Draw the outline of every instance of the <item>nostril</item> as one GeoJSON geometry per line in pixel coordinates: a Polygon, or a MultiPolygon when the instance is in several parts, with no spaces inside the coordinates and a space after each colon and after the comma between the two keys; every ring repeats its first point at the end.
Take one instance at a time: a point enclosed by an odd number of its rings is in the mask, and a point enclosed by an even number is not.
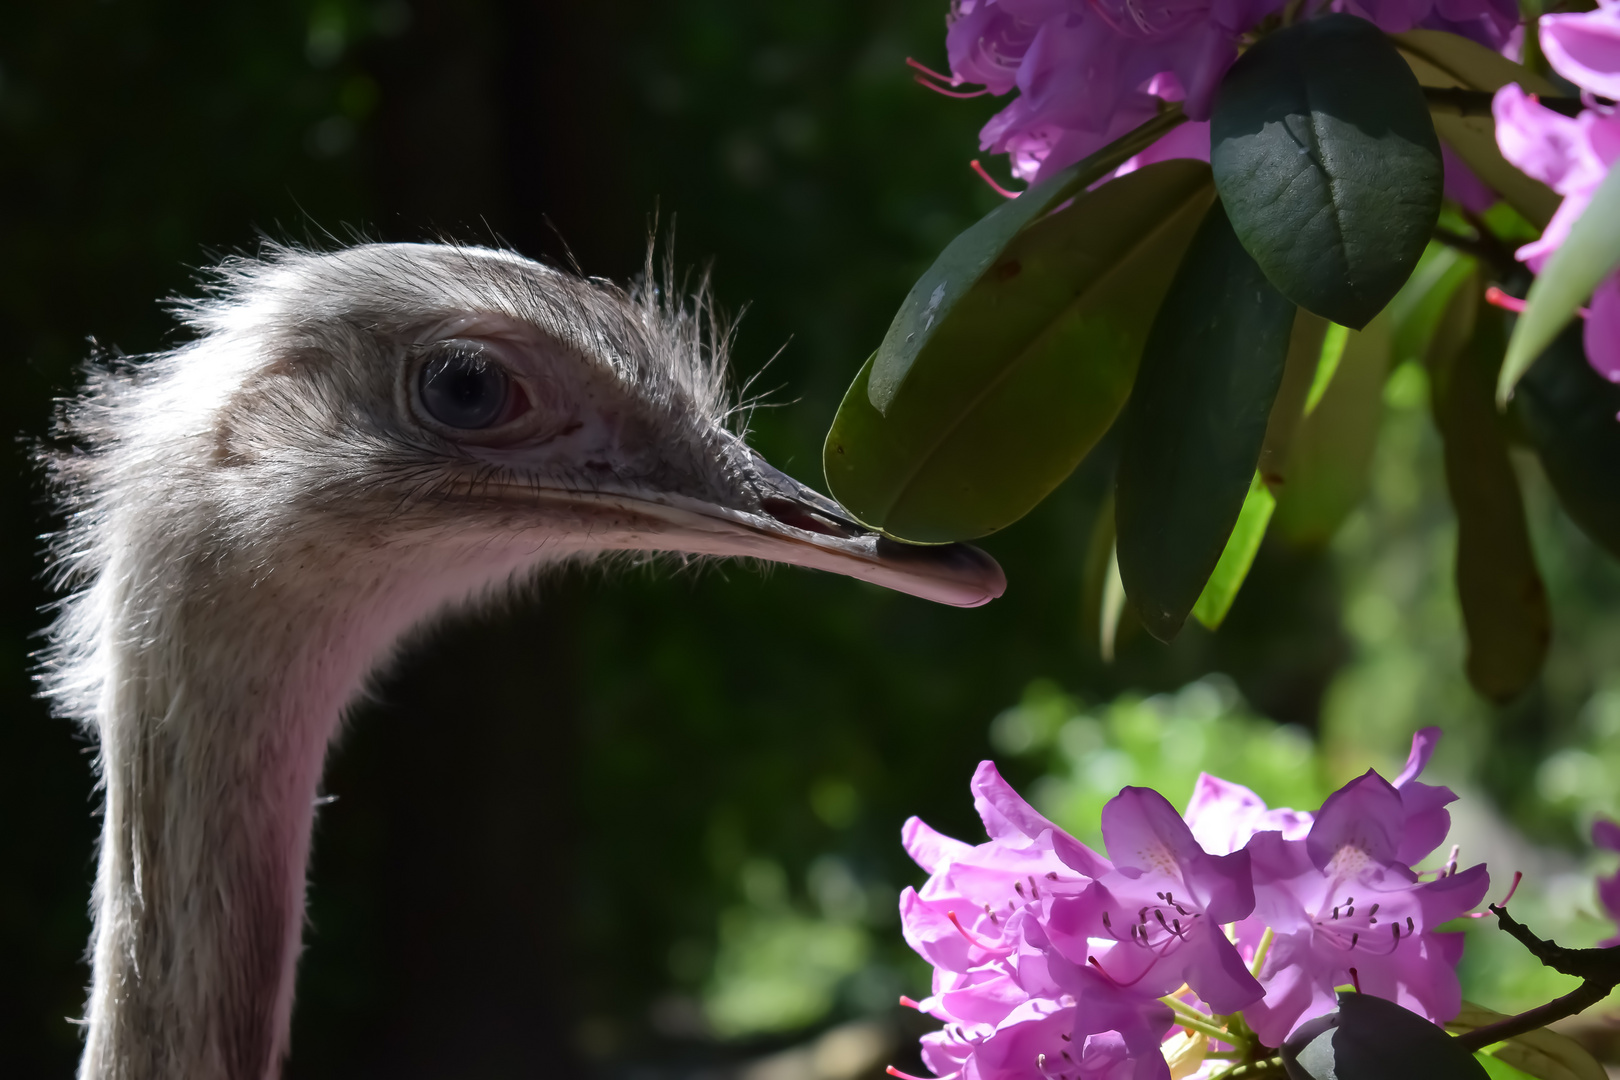
{"type": "Polygon", "coordinates": [[[760,500],[760,507],[764,512],[778,521],[793,528],[824,535],[846,538],[860,535],[860,531],[816,513],[802,504],[788,499],[767,497],[760,500]]]}

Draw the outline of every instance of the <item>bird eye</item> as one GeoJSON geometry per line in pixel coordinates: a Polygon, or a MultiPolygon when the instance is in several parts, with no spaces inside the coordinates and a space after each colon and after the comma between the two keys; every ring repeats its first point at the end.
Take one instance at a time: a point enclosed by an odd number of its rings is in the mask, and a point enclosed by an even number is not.
{"type": "Polygon", "coordinates": [[[502,365],[495,361],[480,343],[467,341],[447,341],[434,347],[418,373],[418,397],[424,411],[433,419],[450,428],[472,430],[488,428],[511,419],[520,411],[524,400],[522,394],[502,365]]]}

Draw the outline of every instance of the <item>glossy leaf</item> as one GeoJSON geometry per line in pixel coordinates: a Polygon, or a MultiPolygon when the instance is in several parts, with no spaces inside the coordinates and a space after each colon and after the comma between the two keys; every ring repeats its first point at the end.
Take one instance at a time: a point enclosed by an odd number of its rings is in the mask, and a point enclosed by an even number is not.
{"type": "Polygon", "coordinates": [[[1285,481],[1289,454],[1294,436],[1307,411],[1307,404],[1316,385],[1316,378],[1322,367],[1325,340],[1331,323],[1303,309],[1297,309],[1292,329],[1283,378],[1269,417],[1257,468],[1267,485],[1277,491],[1285,481]]]}
{"type": "Polygon", "coordinates": [[[1514,398],[1515,412],[1566,512],[1590,538],[1620,560],[1620,418],[1620,385],[1612,384],[1596,373],[1587,362],[1582,343],[1582,326],[1578,323],[1569,325],[1523,377],[1514,398]]]}
{"type": "Polygon", "coordinates": [[[1390,368],[1391,324],[1386,312],[1361,331],[1348,334],[1337,369],[1318,406],[1308,414],[1295,437],[1290,454],[1286,485],[1280,494],[1272,528],[1287,541],[1300,546],[1319,546],[1328,542],[1364,495],[1383,412],[1383,387],[1390,368]]]}
{"type": "Polygon", "coordinates": [[[1193,608],[1192,615],[1209,630],[1217,630],[1229,611],[1256,557],[1275,508],[1276,499],[1258,471],[1252,482],[1233,530],[1209,579],[1193,608]]]}
{"type": "Polygon", "coordinates": [[[1506,404],[1523,372],[1542,353],[1575,314],[1576,309],[1587,302],[1596,286],[1620,265],[1620,169],[1611,169],[1564,241],[1541,268],[1526,297],[1526,308],[1514,326],[1497,387],[1497,402],[1506,404]]]}
{"type": "Polygon", "coordinates": [[[1369,22],[1349,15],[1334,14],[1297,23],[1263,38],[1234,64],[1218,90],[1211,122],[1211,161],[1218,190],[1239,237],[1276,287],[1302,307],[1351,328],[1363,328],[1399,290],[1425,248],[1441,207],[1443,173],[1439,145],[1419,83],[1387,37],[1369,22]]]}
{"type": "MultiPolygon", "coordinates": [[[[1428,30],[1415,30],[1393,36],[1401,54],[1422,86],[1453,87],[1492,92],[1514,81],[1533,94],[1557,94],[1556,89],[1543,77],[1489,49],[1453,33],[1428,30]]],[[[1430,110],[1438,137],[1449,146],[1479,177],[1538,228],[1545,227],[1562,198],[1545,185],[1519,171],[1502,156],[1495,139],[1493,118],[1489,115],[1463,115],[1447,110],[1430,110]]]]}
{"type": "Polygon", "coordinates": [[[1276,290],[1243,248],[1219,203],[1211,207],[1182,263],[1144,349],[1142,368],[1125,417],[1116,491],[1119,569],[1132,608],[1153,636],[1167,642],[1177,634],[1213,572],[1244,503],[1282,376],[1296,307],[1276,290]]]}
{"type": "Polygon", "coordinates": [[[1132,156],[1146,148],[1185,119],[1177,105],[1100,150],[1000,206],[953,239],[926,272],[916,282],[901,305],[876,354],[872,374],[868,382],[871,405],[884,414],[919,355],[930,349],[957,303],[995,266],[1005,266],[1004,251],[1018,233],[1070,198],[1082,192],[1132,156]]]}
{"type": "MultiPolygon", "coordinates": [[[[1546,1028],[1540,1028],[1511,1038],[1489,1053],[1492,1057],[1540,1080],[1609,1080],[1607,1072],[1591,1053],[1568,1037],[1546,1028]]],[[[1465,1001],[1459,1015],[1446,1025],[1450,1031],[1464,1032],[1505,1019],[1506,1015],[1465,1001]]]]}
{"type": "Polygon", "coordinates": [[[1507,702],[1522,693],[1539,673],[1552,633],[1545,588],[1535,562],[1518,485],[1491,393],[1506,340],[1501,312],[1487,308],[1474,322],[1474,335],[1452,361],[1440,356],[1432,365],[1434,414],[1443,442],[1446,482],[1457,520],[1456,582],[1468,644],[1466,671],[1475,689],[1495,702],[1507,702]]]}
{"type": "Polygon", "coordinates": [[[1430,1021],[1386,999],[1360,993],[1339,993],[1337,1011],[1302,1025],[1284,1044],[1280,1053],[1291,1080],[1488,1080],[1488,1074],[1468,1050],[1430,1021]]]}
{"type": "Polygon", "coordinates": [[[1112,424],[1128,395],[1144,340],[1180,257],[1213,195],[1208,168],[1200,162],[1180,160],[1151,165],[1075,198],[1072,206],[1039,220],[1014,238],[988,273],[958,300],[882,413],[872,403],[869,384],[876,360],[868,360],[844,399],[824,447],[824,466],[831,491],[858,519],[901,539],[939,543],[985,535],[1022,517],[1064,479],[1112,424]]]}

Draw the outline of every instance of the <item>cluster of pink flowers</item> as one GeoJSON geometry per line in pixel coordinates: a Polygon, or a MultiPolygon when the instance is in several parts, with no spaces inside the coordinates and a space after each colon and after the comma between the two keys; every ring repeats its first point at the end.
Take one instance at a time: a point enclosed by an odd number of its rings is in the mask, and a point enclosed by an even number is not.
{"type": "MultiPolygon", "coordinates": [[[[1541,238],[1519,249],[1518,257],[1537,273],[1564,241],[1620,153],[1620,116],[1614,103],[1620,96],[1620,0],[1601,0],[1601,7],[1589,13],[1542,16],[1539,35],[1545,55],[1556,72],[1583,90],[1584,109],[1573,118],[1543,107],[1536,98],[1512,83],[1499,90],[1494,101],[1497,142],[1505,158],[1518,168],[1565,197],[1541,238]]],[[[1620,269],[1603,280],[1594,293],[1584,332],[1585,353],[1595,369],[1611,381],[1620,382],[1620,273],[1620,269]]]]}
{"type": "MultiPolygon", "coordinates": [[[[1176,130],[1152,160],[1174,156],[1209,158],[1207,119],[1217,85],[1237,56],[1240,38],[1286,6],[1286,0],[954,0],[946,36],[951,75],[939,77],[951,86],[978,85],[992,95],[1019,94],[981,129],[981,149],[1009,155],[1014,175],[1034,182],[1073,163],[1154,116],[1161,101],[1181,101],[1194,122],[1176,130]]],[[[1422,27],[1452,31],[1499,48],[1520,18],[1514,0],[1334,0],[1304,5],[1311,15],[1339,10],[1364,17],[1390,33],[1422,27]]]]}
{"type": "Polygon", "coordinates": [[[980,764],[971,786],[990,841],[974,846],[943,836],[913,817],[903,829],[905,848],[930,876],[922,888],[903,892],[900,907],[907,942],[935,967],[931,996],[913,1005],[946,1024],[923,1039],[923,1060],[938,1077],[985,1080],[1038,1076],[1054,1080],[1170,1080],[1163,1045],[1180,1015],[1208,1020],[1240,1013],[1262,1044],[1277,1047],[1298,1024],[1333,1009],[1335,986],[1352,983],[1440,1022],[1452,1018],[1462,1002],[1456,971],[1463,936],[1436,928],[1477,906],[1490,883],[1483,865],[1419,875],[1412,866],[1436,850],[1448,831],[1451,790],[1417,781],[1440,733],[1433,727],[1417,734],[1407,766],[1393,784],[1371,770],[1333,794],[1315,814],[1267,807],[1251,790],[1202,775],[1184,817],[1153,789],[1126,787],[1102,812],[1106,859],[1045,819],[1011,789],[990,762],[980,764]]]}

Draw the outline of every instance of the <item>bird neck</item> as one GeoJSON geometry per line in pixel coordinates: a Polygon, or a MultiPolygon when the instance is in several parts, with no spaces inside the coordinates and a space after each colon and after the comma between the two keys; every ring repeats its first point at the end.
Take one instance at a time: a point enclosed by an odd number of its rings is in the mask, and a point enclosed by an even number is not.
{"type": "Polygon", "coordinates": [[[94,900],[93,978],[80,1080],[266,1080],[277,1075],[286,1051],[314,808],[325,751],[345,707],[398,637],[443,601],[406,581],[369,575],[364,567],[323,564],[320,552],[237,565],[215,556],[182,558],[180,568],[108,565],[82,603],[101,620],[92,645],[105,807],[94,900]]]}

